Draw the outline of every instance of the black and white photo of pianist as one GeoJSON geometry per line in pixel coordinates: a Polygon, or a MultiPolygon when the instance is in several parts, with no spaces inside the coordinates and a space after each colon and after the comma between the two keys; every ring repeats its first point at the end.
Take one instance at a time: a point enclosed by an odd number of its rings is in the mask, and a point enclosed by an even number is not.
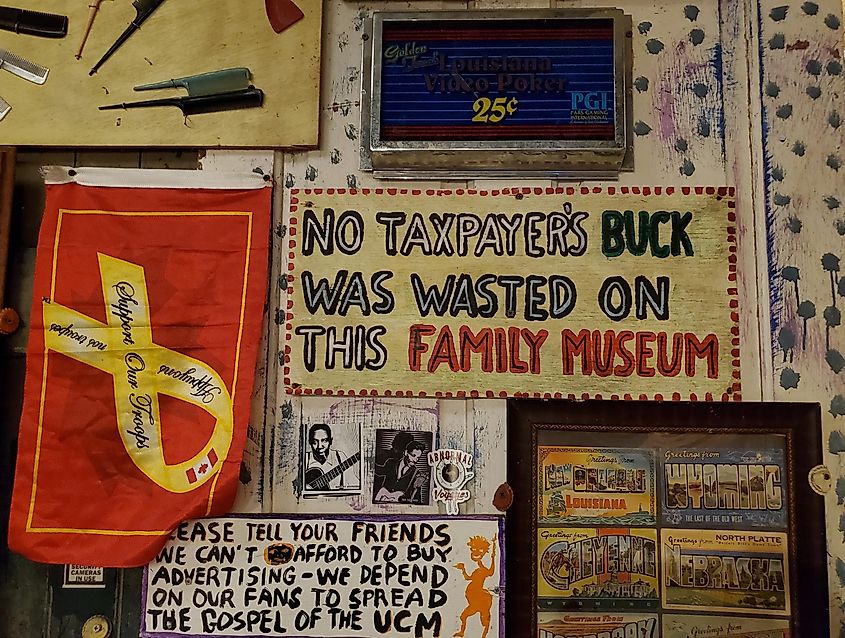
{"type": "Polygon", "coordinates": [[[402,431],[379,429],[376,432],[376,452],[373,489],[373,503],[402,503],[420,505],[428,505],[430,496],[430,467],[427,460],[427,454],[432,448],[433,433],[420,431],[402,431]]]}
{"type": "Polygon", "coordinates": [[[356,424],[323,423],[303,424],[302,435],[303,439],[302,474],[303,496],[340,495],[360,493],[361,485],[360,473],[361,445],[360,425],[356,424]]]}

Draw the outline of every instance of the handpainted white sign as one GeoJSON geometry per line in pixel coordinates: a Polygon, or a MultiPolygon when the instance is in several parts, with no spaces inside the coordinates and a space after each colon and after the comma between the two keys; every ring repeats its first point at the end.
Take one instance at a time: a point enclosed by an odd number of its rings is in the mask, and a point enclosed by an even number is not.
{"type": "Polygon", "coordinates": [[[504,570],[501,560],[505,519],[493,517],[451,518],[395,517],[357,518],[269,517],[261,515],[189,521],[174,531],[167,546],[145,569],[141,635],[146,637],[207,636],[268,636],[338,638],[393,636],[491,638],[504,636],[503,610],[504,570]]]}

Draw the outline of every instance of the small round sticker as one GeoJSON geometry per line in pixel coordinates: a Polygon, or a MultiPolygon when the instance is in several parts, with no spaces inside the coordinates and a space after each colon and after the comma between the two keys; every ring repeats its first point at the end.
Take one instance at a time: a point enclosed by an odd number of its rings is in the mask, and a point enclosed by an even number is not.
{"type": "Polygon", "coordinates": [[[295,549],[293,544],[289,543],[277,543],[266,546],[264,553],[264,560],[269,565],[283,565],[288,563],[292,559],[295,549]]]}
{"type": "Polygon", "coordinates": [[[824,465],[817,465],[810,470],[808,478],[811,488],[817,493],[821,495],[827,494],[832,489],[832,476],[830,470],[824,465]]]}
{"type": "Polygon", "coordinates": [[[453,516],[459,513],[459,504],[468,501],[471,493],[465,487],[468,482],[474,478],[474,471],[472,470],[473,458],[471,454],[457,449],[437,449],[428,454],[428,463],[432,470],[434,485],[432,489],[432,498],[436,503],[444,503],[447,515],[453,516]]]}
{"type": "Polygon", "coordinates": [[[107,617],[100,615],[95,615],[88,618],[83,625],[81,633],[82,638],[108,638],[111,633],[111,622],[107,617]]]}

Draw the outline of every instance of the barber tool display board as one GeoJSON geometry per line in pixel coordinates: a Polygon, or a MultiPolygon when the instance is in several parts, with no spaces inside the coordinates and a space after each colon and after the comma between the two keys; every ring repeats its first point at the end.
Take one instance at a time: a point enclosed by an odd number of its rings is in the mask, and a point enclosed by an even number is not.
{"type": "Polygon", "coordinates": [[[453,518],[395,517],[338,517],[324,519],[257,515],[190,521],[175,531],[169,543],[145,570],[141,635],[153,638],[184,636],[289,636],[293,638],[374,638],[381,636],[500,638],[504,635],[503,519],[491,517],[453,518]]]}
{"type": "Polygon", "coordinates": [[[739,397],[739,346],[733,192],[730,188],[568,187],[446,191],[399,189],[320,189],[292,191],[290,215],[287,328],[291,336],[286,347],[285,384],[291,394],[376,394],[400,396],[537,397],[690,398],[731,401],[739,397]]]}
{"type": "Polygon", "coordinates": [[[317,144],[321,22],[321,3],[317,0],[274,0],[247,2],[220,0],[208,3],[163,0],[52,2],[45,0],[2,0],[13,7],[0,7],[0,139],[10,145],[122,147],[313,147],[317,144]]]}

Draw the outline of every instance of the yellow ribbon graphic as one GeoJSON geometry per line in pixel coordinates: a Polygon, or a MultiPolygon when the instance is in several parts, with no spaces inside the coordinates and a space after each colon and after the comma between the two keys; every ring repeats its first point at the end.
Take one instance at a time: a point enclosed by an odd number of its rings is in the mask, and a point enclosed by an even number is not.
{"type": "Polygon", "coordinates": [[[156,484],[170,492],[185,493],[201,487],[220,470],[229,450],[233,435],[233,408],[230,394],[218,373],[205,363],[153,343],[144,269],[135,264],[98,253],[99,267],[108,320],[105,324],[74,310],[47,300],[43,304],[45,347],[110,374],[113,378],[118,429],[125,448],[135,465],[156,484]],[[191,459],[172,465],[164,461],[158,395],[170,396],[200,407],[216,419],[212,435],[204,447],[191,459]]]}

